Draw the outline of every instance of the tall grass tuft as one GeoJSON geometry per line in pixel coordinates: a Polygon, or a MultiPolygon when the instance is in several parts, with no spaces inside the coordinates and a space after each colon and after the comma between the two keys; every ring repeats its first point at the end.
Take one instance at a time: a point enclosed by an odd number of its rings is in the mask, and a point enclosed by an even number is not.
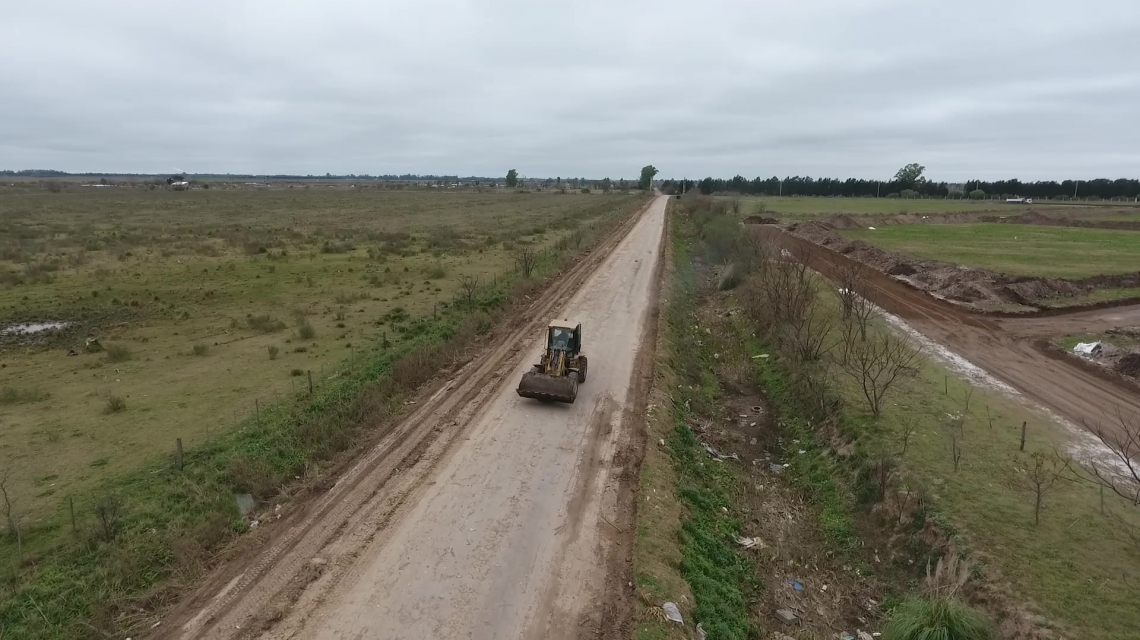
{"type": "Polygon", "coordinates": [[[907,599],[893,609],[882,640],[991,640],[995,637],[989,621],[978,612],[955,598],[935,597],[907,599]]]}
{"type": "Polygon", "coordinates": [[[131,351],[126,346],[117,344],[108,347],[106,357],[108,362],[116,363],[128,361],[133,358],[131,351]]]}
{"type": "Polygon", "coordinates": [[[316,330],[307,319],[302,318],[298,320],[298,336],[304,340],[311,340],[316,338],[316,330]]]}

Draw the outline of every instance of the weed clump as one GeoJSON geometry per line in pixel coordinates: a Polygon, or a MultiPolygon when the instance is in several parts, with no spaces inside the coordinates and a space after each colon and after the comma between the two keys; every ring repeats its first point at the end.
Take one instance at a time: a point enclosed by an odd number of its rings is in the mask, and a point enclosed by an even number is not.
{"type": "Polygon", "coordinates": [[[204,356],[208,354],[209,350],[209,346],[203,343],[197,343],[192,348],[193,354],[196,356],[204,356]]]}
{"type": "Polygon", "coordinates": [[[124,398],[109,394],[106,399],[104,412],[109,414],[122,412],[126,410],[127,406],[124,398]]]}
{"type": "Polygon", "coordinates": [[[274,345],[269,345],[267,348],[270,361],[271,360],[275,360],[278,355],[280,350],[278,346],[274,345]]]}
{"type": "Polygon", "coordinates": [[[108,362],[115,363],[123,362],[131,360],[133,356],[132,352],[124,345],[115,344],[108,347],[106,358],[108,362]]]}
{"type": "Polygon", "coordinates": [[[303,318],[298,320],[298,324],[297,326],[299,339],[307,340],[311,340],[316,338],[316,330],[308,320],[303,318]]]}
{"type": "Polygon", "coordinates": [[[37,402],[46,400],[50,397],[50,393],[36,388],[27,388],[5,387],[0,390],[0,405],[7,405],[29,403],[37,402]]]}
{"type": "Polygon", "coordinates": [[[994,637],[990,624],[981,614],[955,598],[932,597],[930,598],[915,598],[904,601],[892,610],[889,622],[883,634],[883,640],[925,640],[929,639],[950,640],[990,640],[994,637]]]}
{"type": "Polygon", "coordinates": [[[253,316],[247,317],[247,322],[250,328],[261,333],[271,333],[280,331],[286,328],[286,324],[266,314],[253,316]]]}

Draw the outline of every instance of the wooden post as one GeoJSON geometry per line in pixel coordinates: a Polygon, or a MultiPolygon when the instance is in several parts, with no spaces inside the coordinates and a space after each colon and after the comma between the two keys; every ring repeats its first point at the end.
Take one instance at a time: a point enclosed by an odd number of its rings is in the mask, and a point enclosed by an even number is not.
{"type": "Polygon", "coordinates": [[[313,393],[313,382],[311,370],[307,370],[308,385],[309,395],[311,396],[313,393]]]}
{"type": "Polygon", "coordinates": [[[260,400],[256,399],[255,400],[255,418],[258,425],[259,427],[260,425],[259,402],[259,401],[260,400]]]}
{"type": "MultiPolygon", "coordinates": [[[[71,523],[72,525],[73,533],[77,533],[77,526],[74,506],[74,502],[73,497],[69,496],[69,506],[71,523]]],[[[1102,495],[1103,497],[1103,490],[1102,495]]],[[[1102,501],[1103,504],[1103,498],[1102,501]]]]}
{"type": "Polygon", "coordinates": [[[178,471],[182,471],[184,467],[183,447],[181,438],[176,438],[176,448],[175,455],[176,467],[178,471]]]}
{"type": "Polygon", "coordinates": [[[948,396],[948,376],[944,376],[944,394],[948,396]]]}
{"type": "Polygon", "coordinates": [[[1102,515],[1106,514],[1105,513],[1104,496],[1104,487],[1102,484],[1100,487],[1100,510],[1102,515]]]}
{"type": "Polygon", "coordinates": [[[1027,423],[1023,421],[1021,432],[1020,445],[1019,451],[1024,451],[1025,444],[1026,438],[1026,431],[1027,423]]]}

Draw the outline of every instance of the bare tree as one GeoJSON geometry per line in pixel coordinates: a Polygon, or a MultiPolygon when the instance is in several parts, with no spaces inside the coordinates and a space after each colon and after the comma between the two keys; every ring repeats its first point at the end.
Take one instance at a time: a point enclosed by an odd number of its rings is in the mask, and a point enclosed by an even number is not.
{"type": "Polygon", "coordinates": [[[837,285],[836,294],[840,303],[842,320],[846,323],[851,324],[858,328],[861,339],[866,339],[868,325],[877,315],[878,309],[867,297],[868,290],[869,268],[865,265],[853,260],[845,260],[835,263],[835,280],[837,285]]]}
{"type": "Polygon", "coordinates": [[[538,254],[533,248],[523,246],[515,254],[515,260],[516,266],[525,278],[530,278],[537,266],[538,258],[538,254]]]}
{"type": "Polygon", "coordinates": [[[463,274],[458,277],[460,300],[467,306],[473,306],[480,287],[480,280],[478,276],[475,276],[463,274]]]}
{"type": "Polygon", "coordinates": [[[909,447],[909,440],[917,431],[915,424],[915,419],[912,417],[906,417],[902,425],[902,431],[901,435],[902,443],[901,455],[905,456],[909,447]]]}
{"type": "Polygon", "coordinates": [[[1035,525],[1039,525],[1041,509],[1048,494],[1060,483],[1068,482],[1069,458],[1064,458],[1055,452],[1051,455],[1040,452],[1035,452],[1024,458],[1014,457],[1010,480],[1013,487],[1026,494],[1033,501],[1035,525]]]}
{"type": "Polygon", "coordinates": [[[831,337],[834,324],[833,317],[819,302],[815,296],[804,300],[804,306],[795,314],[787,316],[783,323],[781,344],[785,352],[794,359],[803,362],[815,362],[834,347],[834,342],[831,337]]]}
{"type": "Polygon", "coordinates": [[[860,386],[869,409],[876,418],[881,414],[883,398],[900,379],[916,374],[924,359],[921,347],[908,336],[899,336],[889,332],[868,335],[866,339],[861,339],[852,332],[845,332],[836,360],[842,371],[856,381],[860,386]]]}
{"type": "Polygon", "coordinates": [[[1114,415],[1106,421],[1083,421],[1083,427],[1097,437],[1114,456],[1116,464],[1105,464],[1096,460],[1082,463],[1090,481],[1109,489],[1128,501],[1134,506],[1140,506],[1140,464],[1137,460],[1140,455],[1140,416],[1126,414],[1122,408],[1117,405],[1114,415]]]}
{"type": "Polygon", "coordinates": [[[22,534],[19,524],[19,519],[14,509],[7,485],[9,480],[10,470],[6,468],[0,480],[0,491],[4,504],[5,519],[7,524],[9,535],[15,539],[17,543],[18,555],[22,564],[22,534]]]}

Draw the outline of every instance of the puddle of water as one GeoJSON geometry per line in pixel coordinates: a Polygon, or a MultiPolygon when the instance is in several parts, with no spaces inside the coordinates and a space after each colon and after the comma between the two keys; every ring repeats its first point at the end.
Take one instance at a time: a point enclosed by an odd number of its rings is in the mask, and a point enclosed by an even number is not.
{"type": "Polygon", "coordinates": [[[61,329],[67,327],[70,323],[63,321],[47,321],[43,322],[14,324],[0,330],[0,335],[31,335],[51,330],[61,329]]]}

